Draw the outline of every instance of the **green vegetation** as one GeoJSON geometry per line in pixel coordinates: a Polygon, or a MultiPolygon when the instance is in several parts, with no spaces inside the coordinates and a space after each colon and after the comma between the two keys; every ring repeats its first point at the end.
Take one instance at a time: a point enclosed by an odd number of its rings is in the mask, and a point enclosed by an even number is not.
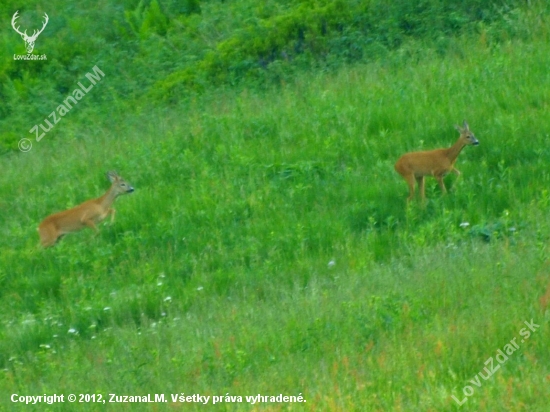
{"type": "MultiPolygon", "coordinates": [[[[2,106],[0,110],[3,172],[0,178],[0,295],[5,306],[0,316],[0,394],[0,410],[74,410],[74,404],[19,406],[10,402],[10,396],[73,393],[135,395],[164,393],[168,404],[131,405],[138,410],[185,410],[430,411],[546,411],[549,394],[548,307],[550,300],[547,247],[550,236],[550,138],[548,57],[550,53],[549,6],[542,2],[422,1],[407,7],[384,1],[188,1],[114,2],[106,0],[71,7],[54,0],[51,12],[31,3],[24,12],[39,19],[47,11],[52,29],[39,37],[34,53],[48,55],[47,63],[5,60],[0,65],[2,106]],[[464,149],[456,165],[463,175],[446,177],[449,196],[441,196],[435,180],[427,180],[427,206],[406,205],[407,187],[392,165],[404,151],[450,146],[458,136],[452,125],[466,119],[481,145],[464,149]],[[115,169],[137,189],[117,201],[116,223],[102,225],[98,236],[87,230],[66,236],[55,248],[39,249],[36,227],[45,216],[101,194],[109,187],[104,172],[115,169]],[[106,75],[39,143],[27,131],[48,116],[96,64],[106,75]],[[515,337],[519,347],[491,378],[472,385],[485,363],[515,337]],[[243,402],[216,405],[172,404],[171,394],[243,397],[243,402]],[[303,395],[307,403],[249,405],[245,395],[303,395]],[[34,147],[26,154],[15,150],[20,137],[30,138],[34,147]],[[541,326],[522,342],[520,332],[530,320],[541,326]],[[467,384],[475,391],[460,408],[452,397],[463,399],[467,384]]],[[[23,53],[23,42],[8,26],[0,32],[7,50],[23,53]]],[[[19,6],[10,0],[0,10],[11,16],[19,6]]],[[[79,404],[78,410],[103,410],[105,405],[79,404]]]]}
{"type": "MultiPolygon", "coordinates": [[[[112,0],[69,2],[62,0],[51,1],[47,10],[39,0],[27,0],[23,9],[17,0],[6,0],[0,7],[0,11],[9,17],[21,7],[18,25],[30,33],[41,24],[45,12],[50,16],[50,22],[36,42],[35,53],[50,56],[46,62],[5,59],[0,64],[0,129],[5,131],[0,136],[0,151],[17,150],[17,143],[32,127],[51,113],[90,69],[97,65],[111,80],[103,92],[88,97],[88,106],[115,108],[127,114],[132,108],[165,101],[176,103],[187,97],[218,87],[240,84],[247,88],[292,81],[297,72],[333,71],[349,63],[391,59],[394,51],[407,46],[410,41],[427,42],[441,55],[452,49],[453,37],[462,33],[487,32],[488,42],[528,37],[532,30],[528,23],[518,21],[523,0],[483,1],[426,0],[415,2],[397,2],[385,0],[272,0],[268,1],[128,0],[117,2],[112,0]]],[[[1,30],[2,49],[18,54],[24,53],[23,40],[7,25],[1,30]]]]}

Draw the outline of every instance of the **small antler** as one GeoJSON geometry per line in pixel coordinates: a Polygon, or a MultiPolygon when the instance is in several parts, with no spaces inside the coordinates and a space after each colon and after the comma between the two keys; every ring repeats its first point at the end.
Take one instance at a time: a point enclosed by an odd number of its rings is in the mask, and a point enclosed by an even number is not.
{"type": "Polygon", "coordinates": [[[47,14],[45,13],[44,12],[45,20],[41,29],[37,31],[38,30],[34,30],[33,35],[29,37],[31,38],[29,39],[35,40],[45,28],[49,20],[49,18],[47,14]]]}
{"type": "Polygon", "coordinates": [[[20,16],[16,15],[18,14],[18,11],[16,11],[12,18],[12,26],[15,31],[19,34],[24,37],[27,37],[26,30],[23,34],[20,30],[18,29],[20,28],[15,26],[16,22],[16,19],[20,16]]]}

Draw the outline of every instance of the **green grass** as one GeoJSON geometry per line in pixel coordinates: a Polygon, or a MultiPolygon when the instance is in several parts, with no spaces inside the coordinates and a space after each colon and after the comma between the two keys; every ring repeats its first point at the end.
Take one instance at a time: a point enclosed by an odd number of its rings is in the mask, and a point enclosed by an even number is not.
{"type": "MultiPolygon", "coordinates": [[[[404,411],[545,411],[549,394],[548,311],[539,303],[549,284],[547,250],[550,232],[548,174],[550,119],[547,115],[550,88],[548,30],[540,21],[530,39],[487,42],[484,34],[452,40],[451,52],[443,56],[426,45],[410,43],[382,61],[349,67],[334,73],[308,73],[273,89],[221,89],[168,109],[160,108],[124,115],[119,110],[70,113],[29,152],[4,155],[0,186],[0,295],[5,305],[0,317],[0,394],[72,393],[142,395],[149,393],[221,395],[303,395],[307,403],[257,406],[244,403],[218,405],[217,410],[404,411]],[[466,119],[481,145],[464,149],[456,163],[463,176],[445,178],[450,194],[442,198],[434,179],[427,186],[428,204],[406,207],[407,185],[393,169],[394,161],[405,151],[450,146],[458,136],[452,125],[466,119]],[[137,189],[117,201],[116,223],[102,226],[98,236],[87,230],[66,236],[55,248],[40,250],[35,226],[47,215],[103,193],[109,187],[104,172],[115,169],[137,189]],[[463,399],[462,388],[484,368],[484,362],[511,341],[531,318],[541,327],[459,408],[451,396],[463,399]]],[[[23,407],[27,410],[73,410],[68,403],[23,407]]],[[[140,407],[147,410],[172,410],[170,403],[140,407]]],[[[107,75],[92,92],[100,94],[110,81],[107,75]]],[[[181,404],[183,410],[209,410],[213,407],[181,404]]],[[[79,404],[81,410],[104,410],[104,406],[79,404]]],[[[15,409],[4,394],[0,408],[15,409]]]]}

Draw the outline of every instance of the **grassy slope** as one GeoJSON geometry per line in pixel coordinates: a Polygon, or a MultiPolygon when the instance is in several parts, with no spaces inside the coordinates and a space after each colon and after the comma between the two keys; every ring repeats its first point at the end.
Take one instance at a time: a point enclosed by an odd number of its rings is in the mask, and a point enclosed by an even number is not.
{"type": "MultiPolygon", "coordinates": [[[[531,41],[488,44],[483,36],[456,41],[455,52],[444,58],[412,44],[383,63],[351,68],[334,75],[305,76],[275,91],[222,92],[189,102],[177,110],[150,112],[134,117],[102,113],[84,120],[72,112],[55,128],[56,138],[45,138],[28,153],[6,156],[0,182],[0,276],[5,309],[1,315],[0,359],[5,368],[0,377],[0,392],[27,394],[54,393],[198,393],[214,395],[303,394],[308,401],[294,410],[456,410],[451,394],[461,398],[462,387],[484,367],[484,361],[520,333],[524,321],[532,319],[541,326],[491,379],[486,380],[462,408],[479,411],[512,410],[544,411],[548,397],[548,318],[538,302],[549,282],[545,252],[550,228],[547,213],[549,198],[547,101],[550,79],[547,69],[548,43],[544,29],[531,41]],[[406,185],[392,169],[395,159],[406,150],[449,145],[457,136],[451,125],[466,117],[482,145],[464,150],[457,164],[464,176],[446,179],[454,193],[442,199],[433,181],[428,188],[428,208],[405,209],[406,185]],[[36,224],[48,213],[75,204],[108,187],[103,172],[114,167],[134,185],[137,192],[118,201],[115,226],[103,226],[97,238],[86,231],[66,237],[54,250],[37,250],[36,224]]],[[[241,410],[234,403],[225,410],[241,410]]]]}

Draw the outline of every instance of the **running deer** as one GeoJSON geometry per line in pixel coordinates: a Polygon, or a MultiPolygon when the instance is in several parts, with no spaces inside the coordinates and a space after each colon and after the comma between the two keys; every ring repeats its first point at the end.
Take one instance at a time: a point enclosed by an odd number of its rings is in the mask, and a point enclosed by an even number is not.
{"type": "Polygon", "coordinates": [[[414,183],[416,178],[423,201],[425,198],[425,191],[424,176],[435,176],[443,193],[447,192],[443,181],[443,177],[450,172],[460,175],[460,173],[454,166],[457,158],[462,149],[467,145],[479,145],[478,141],[470,130],[465,119],[462,127],[456,125],[455,127],[461,135],[452,147],[445,149],[437,149],[429,151],[423,151],[407,153],[400,157],[395,164],[395,169],[406,181],[409,187],[409,194],[408,201],[413,200],[415,189],[414,183]]]}
{"type": "Polygon", "coordinates": [[[64,235],[68,233],[78,231],[86,227],[93,229],[96,233],[100,233],[95,225],[111,214],[111,224],[114,220],[115,212],[111,207],[116,198],[121,195],[133,192],[134,188],[130,185],[114,171],[111,171],[106,174],[112,184],[108,191],[102,196],[98,198],[89,200],[71,209],[53,214],[45,218],[40,224],[38,228],[41,244],[44,248],[52,246],[64,235]]]}

